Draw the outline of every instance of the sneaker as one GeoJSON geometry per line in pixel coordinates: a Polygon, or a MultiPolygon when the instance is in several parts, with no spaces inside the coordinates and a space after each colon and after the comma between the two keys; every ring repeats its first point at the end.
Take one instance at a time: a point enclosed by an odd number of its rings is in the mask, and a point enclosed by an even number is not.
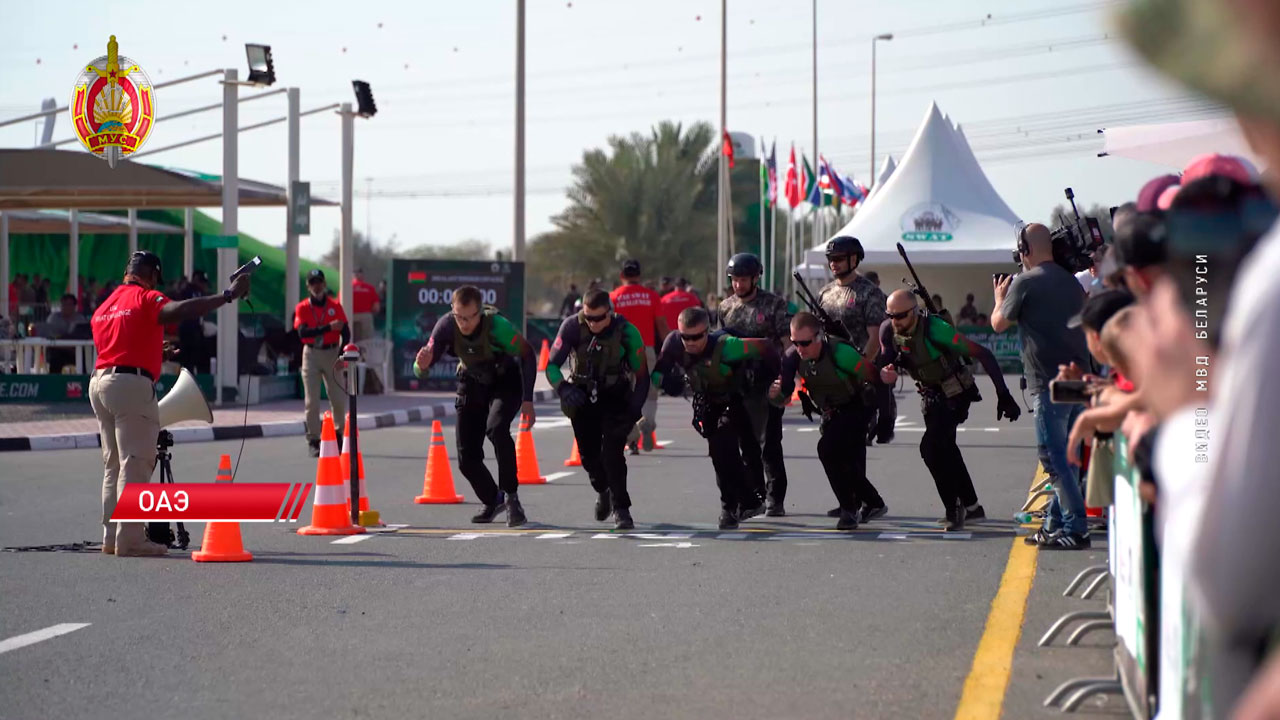
{"type": "Polygon", "coordinates": [[[736,514],[728,510],[723,510],[719,519],[719,529],[724,530],[733,529],[737,529],[739,525],[739,521],[736,514]]]}
{"type": "Polygon", "coordinates": [[[765,513],[766,517],[784,517],[786,514],[783,502],[773,501],[771,500],[767,502],[765,513]]]}
{"type": "Polygon", "coordinates": [[[892,442],[894,438],[894,434],[891,430],[889,433],[877,435],[876,442],[881,445],[888,444],[892,442]]]}
{"type": "Polygon", "coordinates": [[[831,518],[839,518],[843,511],[841,507],[838,506],[828,511],[827,511],[826,515],[831,518]]]}
{"type": "Polygon", "coordinates": [[[1031,545],[1045,546],[1053,542],[1058,535],[1062,534],[1062,530],[1053,531],[1049,531],[1042,527],[1034,533],[1024,537],[1024,544],[1031,545]]]}
{"type": "Polygon", "coordinates": [[[1047,550],[1082,550],[1091,548],[1091,537],[1087,534],[1081,535],[1074,533],[1066,532],[1062,532],[1053,537],[1051,541],[1042,545],[1042,549],[1047,550]]]}
{"type": "Polygon", "coordinates": [[[864,505],[861,510],[860,518],[860,522],[863,523],[882,517],[887,514],[888,509],[887,505],[882,502],[879,506],[873,507],[864,505]]]}
{"type": "Polygon", "coordinates": [[[856,530],[859,523],[856,512],[842,512],[836,526],[837,530],[856,530]]]}
{"type": "Polygon", "coordinates": [[[507,497],[506,505],[508,517],[507,525],[512,528],[521,526],[526,523],[527,518],[522,506],[517,496],[513,494],[507,497]]]}
{"type": "Polygon", "coordinates": [[[640,454],[639,443],[638,441],[629,444],[629,455],[635,456],[640,454]]]}
{"type": "Polygon", "coordinates": [[[309,450],[309,455],[313,458],[318,458],[320,455],[320,440],[308,440],[309,450]]]}
{"type": "Polygon", "coordinates": [[[613,511],[611,496],[611,492],[607,490],[599,493],[595,505],[595,519],[599,522],[605,522],[613,511]]]}
{"type": "Polygon", "coordinates": [[[506,509],[505,503],[501,501],[493,505],[486,505],[482,507],[481,511],[471,518],[471,523],[484,524],[491,523],[495,517],[506,509]]]}
{"type": "Polygon", "coordinates": [[[756,505],[747,507],[741,507],[739,511],[739,521],[744,521],[762,514],[765,510],[764,503],[757,503],[756,505]]]}
{"type": "Polygon", "coordinates": [[[947,511],[947,521],[944,530],[947,532],[954,532],[963,530],[965,521],[965,512],[963,506],[957,504],[955,507],[947,511]]]}
{"type": "Polygon", "coordinates": [[[629,530],[634,529],[634,523],[628,508],[617,508],[615,511],[615,521],[614,530],[629,530]]]}
{"type": "Polygon", "coordinates": [[[138,545],[133,547],[118,547],[114,554],[119,557],[150,557],[165,556],[168,550],[167,546],[148,541],[145,541],[138,545]]]}
{"type": "Polygon", "coordinates": [[[966,508],[965,513],[965,520],[967,524],[972,522],[986,519],[985,511],[982,505],[978,504],[972,509],[966,508]]]}

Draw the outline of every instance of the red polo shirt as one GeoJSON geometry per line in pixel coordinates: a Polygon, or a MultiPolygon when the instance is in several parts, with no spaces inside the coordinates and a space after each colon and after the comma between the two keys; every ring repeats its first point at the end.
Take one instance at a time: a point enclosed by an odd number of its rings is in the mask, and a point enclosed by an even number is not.
{"type": "Polygon", "coordinates": [[[609,294],[615,311],[624,317],[639,330],[644,344],[649,347],[654,346],[655,326],[655,319],[661,310],[659,294],[655,291],[637,283],[619,286],[609,294]]]}
{"type": "Polygon", "coordinates": [[[661,297],[661,310],[670,330],[678,330],[678,316],[685,309],[692,307],[697,307],[702,304],[693,293],[677,289],[661,297]]]}
{"type": "Polygon", "coordinates": [[[352,294],[351,303],[353,307],[353,314],[373,313],[373,307],[379,300],[376,287],[370,283],[353,278],[352,283],[352,294]]]}
{"type": "Polygon", "coordinates": [[[134,284],[122,284],[114,290],[96,310],[91,321],[93,338],[98,354],[95,369],[117,366],[136,367],[148,371],[155,380],[160,377],[163,348],[163,327],[158,318],[159,309],[170,301],[163,293],[134,284]]]}
{"type": "MultiPolygon", "coordinates": [[[[332,297],[326,297],[324,305],[320,306],[315,306],[309,298],[303,300],[296,306],[294,316],[294,328],[315,328],[327,325],[336,319],[347,323],[347,318],[341,305],[332,297]]],[[[332,345],[340,342],[341,332],[329,330],[322,335],[308,338],[300,338],[303,345],[332,345]]]]}

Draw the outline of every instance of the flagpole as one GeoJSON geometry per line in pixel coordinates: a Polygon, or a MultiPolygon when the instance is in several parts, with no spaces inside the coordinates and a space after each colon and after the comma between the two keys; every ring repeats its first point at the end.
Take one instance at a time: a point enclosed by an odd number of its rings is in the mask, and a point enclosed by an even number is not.
{"type": "MultiPolygon", "coordinates": [[[[759,225],[760,232],[759,237],[759,255],[762,265],[767,257],[766,248],[765,223],[764,217],[766,212],[767,192],[765,181],[765,174],[767,170],[763,142],[761,148],[761,157],[758,175],[759,179],[759,225]]],[[[761,284],[768,280],[762,267],[761,284]]]]}
{"type": "Polygon", "coordinates": [[[769,233],[770,237],[769,250],[769,289],[773,292],[777,293],[776,271],[776,200],[770,205],[770,212],[769,233]]]}
{"type": "MultiPolygon", "coordinates": [[[[719,155],[719,195],[717,241],[717,267],[715,271],[717,295],[723,298],[725,286],[725,271],[727,263],[726,251],[728,240],[726,232],[728,220],[727,213],[728,205],[726,196],[729,191],[728,170],[723,148],[719,155]]],[[[726,99],[727,91],[726,58],[727,36],[727,0],[722,0],[721,5],[720,81],[720,139],[723,144],[727,136],[726,99]]]]}

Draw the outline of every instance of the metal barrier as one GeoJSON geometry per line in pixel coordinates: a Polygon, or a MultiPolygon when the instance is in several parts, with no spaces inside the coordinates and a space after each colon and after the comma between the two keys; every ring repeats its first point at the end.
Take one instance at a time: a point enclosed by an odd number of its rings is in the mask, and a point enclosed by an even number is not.
{"type": "Polygon", "coordinates": [[[0,340],[0,372],[8,372],[11,367],[15,374],[36,374],[49,372],[48,348],[73,348],[75,352],[75,373],[79,375],[94,367],[98,355],[93,340],[58,340],[36,337],[0,340]]]}

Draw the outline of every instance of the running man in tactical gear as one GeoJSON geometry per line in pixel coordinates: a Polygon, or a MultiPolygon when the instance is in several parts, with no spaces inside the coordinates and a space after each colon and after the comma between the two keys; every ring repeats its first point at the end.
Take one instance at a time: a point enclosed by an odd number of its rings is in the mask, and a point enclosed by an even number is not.
{"type": "Polygon", "coordinates": [[[948,531],[961,530],[966,521],[985,519],[985,512],[979,501],[961,452],[956,442],[957,426],[967,419],[971,403],[981,399],[973,377],[962,358],[969,357],[979,361],[995,386],[997,394],[997,421],[1003,417],[1016,421],[1021,409],[1008,390],[996,359],[988,349],[970,340],[941,318],[921,313],[914,294],[902,288],[893,292],[887,299],[887,318],[879,329],[881,351],[875,362],[882,380],[889,385],[896,383],[898,375],[895,365],[910,374],[917,384],[926,429],[920,444],[920,453],[934,480],[946,514],[943,521],[948,531]]]}
{"type": "Polygon", "coordinates": [[[563,321],[551,350],[545,375],[560,397],[563,413],[570,418],[584,468],[597,495],[595,519],[602,522],[615,515],[615,529],[623,530],[635,528],[630,512],[631,501],[627,489],[627,467],[624,451],[628,436],[641,416],[650,388],[645,345],[638,330],[624,318],[613,311],[608,293],[596,288],[586,293],[581,311],[563,321]],[[571,356],[573,360],[572,373],[566,378],[560,368],[571,356]]]}
{"type": "MultiPolygon", "coordinates": [[[[727,271],[734,293],[719,303],[719,313],[723,329],[738,338],[761,338],[769,340],[780,355],[790,345],[789,332],[790,314],[786,300],[758,286],[764,268],[759,258],[752,253],[738,253],[729,260],[727,271]]],[[[748,483],[754,490],[766,492],[766,516],[777,517],[785,515],[784,503],[787,486],[787,478],[782,449],[782,419],[785,407],[769,403],[767,391],[773,379],[753,370],[744,399],[755,432],[755,442],[744,445],[742,451],[748,474],[748,483]]]]}
{"type": "MultiPolygon", "coordinates": [[[[879,328],[884,319],[886,300],[884,292],[868,278],[858,273],[857,269],[866,256],[860,241],[852,236],[837,236],[829,241],[826,248],[827,265],[835,278],[818,292],[819,303],[830,316],[844,324],[850,334],[850,340],[864,357],[874,358],[878,352],[879,328]]],[[[874,392],[874,400],[868,403],[866,442],[870,444],[873,438],[882,444],[890,442],[893,438],[897,412],[892,386],[880,382],[879,378],[874,378],[869,385],[869,396],[874,392]]]]}
{"type": "Polygon", "coordinates": [[[707,441],[721,497],[722,511],[718,522],[721,529],[737,528],[739,521],[761,514],[765,504],[750,490],[740,449],[743,442],[754,442],[755,433],[743,402],[744,390],[744,368],[753,361],[760,360],[760,371],[767,377],[775,377],[778,369],[778,354],[768,340],[736,338],[722,331],[709,333],[710,316],[704,308],[686,308],[678,317],[678,329],[667,336],[652,375],[652,382],[670,396],[683,395],[686,379],[693,393],[694,427],[707,441]]]}
{"type": "Polygon", "coordinates": [[[803,379],[805,390],[822,413],[817,451],[839,505],[837,530],[855,530],[859,523],[880,517],[887,513],[887,505],[866,476],[866,463],[864,387],[875,374],[874,366],[851,343],[839,338],[821,336],[821,320],[811,313],[801,310],[790,322],[789,330],[792,346],[783,357],[780,375],[769,390],[770,399],[776,404],[784,403],[793,393],[797,373],[803,379]]]}
{"type": "Polygon", "coordinates": [[[517,464],[510,424],[518,412],[528,427],[534,424],[533,388],[536,377],[536,359],[532,348],[511,321],[483,303],[481,291],[474,286],[461,286],[452,294],[452,311],[437,322],[426,345],[417,354],[413,368],[415,375],[421,379],[446,352],[458,358],[458,374],[456,435],[459,468],[485,507],[471,519],[475,523],[489,523],[505,508],[510,528],[526,523],[526,515],[517,495],[517,464]],[[484,463],[483,441],[487,437],[492,444],[498,465],[498,485],[484,463]]]}

